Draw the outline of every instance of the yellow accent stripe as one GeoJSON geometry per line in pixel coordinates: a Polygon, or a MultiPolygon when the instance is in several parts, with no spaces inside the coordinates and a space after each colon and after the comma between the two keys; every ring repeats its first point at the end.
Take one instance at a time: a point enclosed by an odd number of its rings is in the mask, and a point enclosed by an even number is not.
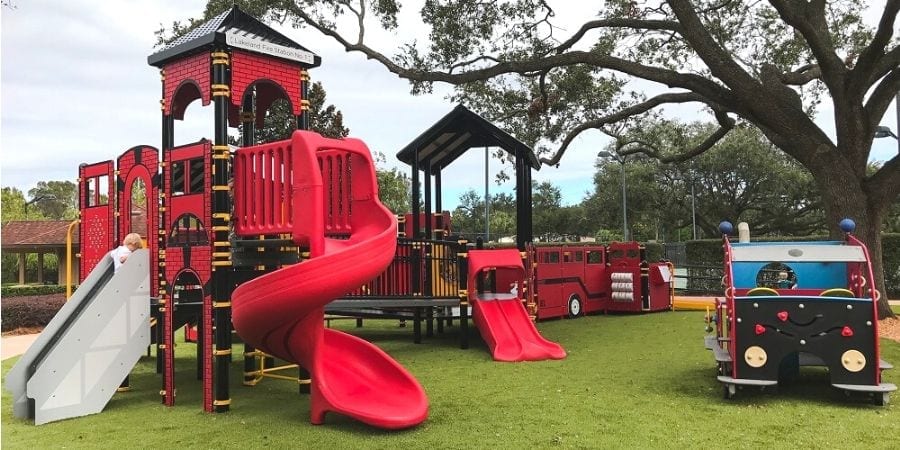
{"type": "Polygon", "coordinates": [[[217,350],[213,351],[213,355],[216,356],[222,356],[229,355],[232,353],[231,349],[224,349],[222,350],[217,350]]]}
{"type": "Polygon", "coordinates": [[[222,219],[226,221],[230,221],[230,213],[216,213],[212,214],[212,218],[222,219]]]}
{"type": "Polygon", "coordinates": [[[230,154],[226,153],[214,153],[212,157],[212,159],[223,159],[225,160],[230,159],[230,154]]]}
{"type": "Polygon", "coordinates": [[[231,252],[230,251],[228,252],[213,252],[212,256],[215,258],[228,258],[231,256],[231,252]]]}
{"type": "Polygon", "coordinates": [[[213,150],[222,150],[226,151],[231,149],[230,148],[228,145],[212,145],[211,148],[213,150]]]}
{"type": "Polygon", "coordinates": [[[214,406],[226,406],[231,404],[231,399],[227,399],[225,400],[214,400],[213,403],[214,406]]]}
{"type": "Polygon", "coordinates": [[[213,307],[216,308],[226,308],[231,307],[231,302],[229,301],[225,302],[213,302],[213,307]]]}
{"type": "Polygon", "coordinates": [[[230,229],[230,227],[226,226],[214,226],[212,228],[214,232],[217,231],[229,231],[230,229]]]}
{"type": "Polygon", "coordinates": [[[223,267],[232,266],[232,262],[230,261],[213,261],[210,263],[214,266],[219,266],[223,267]]]}
{"type": "Polygon", "coordinates": [[[216,241],[213,243],[214,247],[230,247],[231,245],[231,243],[227,241],[216,241]]]}
{"type": "Polygon", "coordinates": [[[229,190],[229,186],[227,185],[213,185],[212,188],[213,191],[227,191],[229,190]]]}
{"type": "Polygon", "coordinates": [[[226,52],[219,51],[215,52],[211,52],[210,54],[212,58],[213,57],[229,58],[230,55],[226,52]]]}

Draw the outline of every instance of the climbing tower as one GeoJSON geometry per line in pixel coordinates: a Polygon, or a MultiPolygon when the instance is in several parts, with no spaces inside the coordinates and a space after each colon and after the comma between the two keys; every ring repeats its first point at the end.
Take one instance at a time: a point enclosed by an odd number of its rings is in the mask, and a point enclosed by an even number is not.
{"type": "Polygon", "coordinates": [[[266,112],[275,100],[284,99],[290,103],[299,130],[308,128],[308,70],[321,64],[320,57],[236,7],[211,19],[148,57],[148,63],[161,69],[162,151],[163,155],[161,224],[157,238],[158,256],[158,295],[162,320],[162,338],[163,404],[173,405],[175,401],[173,334],[175,324],[174,297],[177,281],[190,272],[194,294],[200,301],[198,355],[204,388],[204,409],[211,412],[228,411],[230,403],[228,381],[231,356],[231,295],[234,285],[230,242],[231,202],[229,187],[231,176],[231,154],[228,144],[228,127],[241,127],[243,147],[255,144],[254,128],[261,125],[266,112]],[[187,106],[199,98],[203,106],[214,105],[214,128],[212,142],[204,142],[176,148],[174,142],[174,120],[183,120],[187,106]]]}

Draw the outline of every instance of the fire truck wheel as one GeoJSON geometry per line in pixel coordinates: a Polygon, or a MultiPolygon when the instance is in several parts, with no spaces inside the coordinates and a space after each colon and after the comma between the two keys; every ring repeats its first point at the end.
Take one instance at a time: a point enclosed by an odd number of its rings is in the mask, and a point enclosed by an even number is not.
{"type": "Polygon", "coordinates": [[[580,297],[576,294],[572,294],[568,301],[568,314],[570,318],[576,318],[582,316],[582,303],[580,297]]]}

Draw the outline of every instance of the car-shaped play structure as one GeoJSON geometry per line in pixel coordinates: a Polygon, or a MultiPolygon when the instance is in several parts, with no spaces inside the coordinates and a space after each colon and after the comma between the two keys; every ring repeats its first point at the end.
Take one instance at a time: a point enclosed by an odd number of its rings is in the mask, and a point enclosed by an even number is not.
{"type": "Polygon", "coordinates": [[[738,386],[772,387],[798,373],[801,366],[823,366],[827,368],[831,385],[848,393],[861,392],[871,394],[876,405],[888,404],[890,392],[897,390],[894,384],[882,382],[882,371],[893,367],[879,357],[877,301],[880,295],[874,286],[868,249],[851,234],[856,225],[847,218],[840,224],[847,237],[841,241],[780,242],[729,242],[728,235],[734,228],[726,221],[719,226],[723,233],[725,297],[717,300],[715,315],[709,319],[715,322],[715,335],[706,336],[705,346],[713,351],[718,367],[718,381],[722,383],[725,398],[735,397],[738,386]]]}

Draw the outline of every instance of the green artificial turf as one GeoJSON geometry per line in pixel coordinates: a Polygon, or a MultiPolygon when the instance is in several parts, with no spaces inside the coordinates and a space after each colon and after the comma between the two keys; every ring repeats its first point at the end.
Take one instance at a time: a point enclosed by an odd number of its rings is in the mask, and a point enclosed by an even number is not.
{"type": "MultiPolygon", "coordinates": [[[[566,360],[518,363],[495,363],[472,326],[472,349],[458,349],[459,327],[453,327],[419,345],[413,344],[411,326],[399,328],[396,321],[367,321],[362,329],[354,328],[352,320],[332,323],[378,344],[412,372],[423,385],[430,400],[429,419],[418,427],[403,431],[382,431],[330,413],[325,425],[315,426],[308,423],[308,396],[299,393],[296,383],[266,379],[254,388],[241,386],[242,359],[236,357],[232,367],[232,411],[224,414],[202,413],[199,385],[195,375],[194,344],[182,343],[177,347],[177,407],[169,408],[159,404],[160,379],[155,373],[155,359],[143,358],[132,375],[132,392],[116,394],[102,414],[36,426],[12,416],[10,394],[4,390],[2,398],[2,441],[4,448],[137,448],[164,446],[183,448],[466,448],[723,448],[727,447],[856,448],[897,448],[896,432],[900,414],[897,406],[878,407],[862,396],[849,398],[830,387],[823,369],[804,369],[797,383],[779,387],[778,392],[743,390],[732,400],[724,400],[711,353],[703,347],[703,312],[671,312],[643,315],[598,316],[538,323],[543,336],[561,343],[569,353],[566,360]]],[[[900,344],[882,339],[882,357],[900,367],[900,344]]],[[[885,371],[885,381],[900,385],[900,370],[885,371]]],[[[16,359],[2,362],[4,376],[16,359]]],[[[899,392],[891,400],[900,401],[899,392]]]]}

